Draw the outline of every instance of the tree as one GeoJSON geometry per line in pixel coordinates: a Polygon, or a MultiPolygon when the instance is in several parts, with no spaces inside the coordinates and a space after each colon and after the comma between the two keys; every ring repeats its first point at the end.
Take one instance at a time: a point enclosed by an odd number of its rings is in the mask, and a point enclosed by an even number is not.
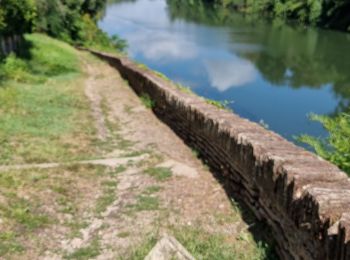
{"type": "Polygon", "coordinates": [[[16,34],[22,34],[26,32],[30,32],[36,15],[36,6],[34,0],[0,0],[0,35],[4,36],[16,34]]]}

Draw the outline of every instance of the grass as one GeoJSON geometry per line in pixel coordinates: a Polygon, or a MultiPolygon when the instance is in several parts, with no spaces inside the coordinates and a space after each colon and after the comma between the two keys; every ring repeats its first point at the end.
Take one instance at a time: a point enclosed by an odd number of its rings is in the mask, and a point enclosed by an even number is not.
{"type": "Polygon", "coordinates": [[[109,175],[112,177],[114,177],[118,175],[118,174],[123,172],[127,170],[127,167],[123,165],[119,165],[121,166],[116,167],[114,170],[109,172],[109,175]]]}
{"type": "Polygon", "coordinates": [[[162,167],[152,167],[147,169],[146,168],[145,173],[146,173],[154,178],[159,181],[165,181],[172,177],[172,172],[170,168],[162,167]]]}
{"type": "Polygon", "coordinates": [[[194,93],[190,87],[182,85],[183,84],[177,83],[176,82],[176,87],[181,91],[188,94],[194,94],[194,93]]]}
{"type": "Polygon", "coordinates": [[[162,187],[156,185],[152,185],[152,186],[147,187],[143,193],[147,195],[151,195],[158,192],[162,190],[162,187]]]}
{"type": "Polygon", "coordinates": [[[145,93],[143,93],[140,97],[140,99],[144,106],[149,109],[153,109],[155,106],[155,101],[151,99],[149,95],[145,93]]]}
{"type": "MultiPolygon", "coordinates": [[[[173,235],[189,252],[195,259],[208,260],[231,260],[235,259],[246,260],[263,260],[268,259],[270,260],[277,259],[268,246],[260,241],[256,243],[252,240],[251,236],[247,235],[246,241],[240,241],[232,242],[232,235],[225,235],[217,233],[210,233],[200,227],[194,226],[171,226],[167,228],[170,235],[173,235]]],[[[143,242],[137,246],[132,248],[130,255],[125,259],[144,259],[159,240],[159,233],[151,233],[146,235],[143,242]]]]}
{"type": "Polygon", "coordinates": [[[0,208],[3,217],[17,223],[20,228],[30,231],[42,227],[49,223],[49,217],[36,211],[36,207],[29,201],[25,199],[17,197],[15,194],[11,194],[8,200],[8,204],[5,206],[1,205],[0,208]]]}
{"type": "MultiPolygon", "coordinates": [[[[213,234],[199,228],[185,226],[187,227],[173,228],[173,234],[178,241],[197,259],[210,260],[224,260],[241,259],[252,260],[274,259],[267,246],[260,242],[254,249],[250,248],[241,243],[228,242],[225,236],[221,234],[213,234]]],[[[254,244],[250,237],[246,243],[254,244]]]]}
{"type": "Polygon", "coordinates": [[[96,207],[95,212],[99,214],[105,211],[109,205],[111,205],[116,199],[116,197],[115,190],[117,186],[117,182],[112,180],[106,180],[101,183],[103,188],[104,188],[103,193],[98,199],[96,203],[96,207]]]}
{"type": "Polygon", "coordinates": [[[155,74],[159,77],[163,79],[163,80],[170,81],[171,81],[167,76],[162,73],[158,71],[153,71],[154,73],[155,74]]]}
{"type": "Polygon", "coordinates": [[[0,177],[0,218],[3,222],[0,226],[0,258],[9,259],[15,254],[25,254],[28,247],[37,250],[42,250],[43,242],[38,234],[44,229],[49,231],[52,226],[57,224],[63,226],[67,233],[67,236],[75,236],[79,234],[79,230],[87,224],[83,222],[83,214],[89,211],[94,212],[95,204],[102,209],[111,201],[107,197],[117,184],[116,182],[110,179],[109,172],[105,167],[89,165],[71,165],[48,169],[38,169],[16,170],[1,172],[0,177]],[[90,199],[87,203],[85,194],[87,189],[90,194],[97,194],[102,189],[105,193],[105,197],[96,199],[90,199]],[[62,219],[62,215],[69,215],[71,220],[62,219]],[[29,239],[33,237],[39,238],[37,240],[29,239]],[[91,210],[88,205],[91,205],[91,210]]]}
{"type": "Polygon", "coordinates": [[[17,241],[16,234],[12,232],[4,232],[0,233],[0,256],[3,256],[9,254],[13,254],[22,252],[24,249],[22,245],[17,241]]]}
{"type": "Polygon", "coordinates": [[[153,234],[149,234],[144,242],[139,245],[135,248],[132,248],[131,251],[130,255],[126,258],[120,258],[123,259],[142,260],[146,257],[151,250],[156,244],[158,240],[158,238],[157,236],[153,234]]]}
{"type": "Polygon", "coordinates": [[[232,111],[229,107],[229,105],[233,103],[232,101],[228,101],[226,100],[222,101],[218,101],[210,99],[205,99],[206,103],[214,106],[218,108],[223,110],[227,110],[232,111]]]}
{"type": "Polygon", "coordinates": [[[130,232],[124,231],[126,232],[121,232],[117,234],[119,235],[116,235],[120,238],[126,238],[130,236],[130,232]]]}
{"type": "Polygon", "coordinates": [[[236,253],[233,247],[230,246],[225,243],[223,236],[210,234],[202,230],[189,227],[185,227],[174,230],[174,234],[176,238],[196,259],[221,260],[236,259],[236,253]]]}
{"type": "Polygon", "coordinates": [[[95,131],[90,119],[89,104],[85,97],[83,89],[83,80],[78,58],[78,53],[70,46],[42,35],[34,34],[25,36],[27,40],[32,46],[30,52],[31,58],[27,59],[10,56],[0,66],[0,70],[5,71],[0,80],[0,143],[2,148],[0,152],[0,164],[21,163],[39,163],[53,161],[65,161],[90,157],[95,151],[91,144],[93,140],[95,131]]]}
{"type": "Polygon", "coordinates": [[[139,196],[138,196],[137,200],[135,204],[128,205],[128,213],[131,214],[142,211],[151,211],[158,210],[160,205],[159,200],[157,197],[155,197],[148,195],[143,194],[139,196]]]}
{"type": "Polygon", "coordinates": [[[98,239],[94,239],[90,244],[90,245],[87,246],[79,249],[73,253],[67,256],[66,259],[70,259],[81,260],[89,259],[97,257],[100,253],[100,245],[98,239]]]}

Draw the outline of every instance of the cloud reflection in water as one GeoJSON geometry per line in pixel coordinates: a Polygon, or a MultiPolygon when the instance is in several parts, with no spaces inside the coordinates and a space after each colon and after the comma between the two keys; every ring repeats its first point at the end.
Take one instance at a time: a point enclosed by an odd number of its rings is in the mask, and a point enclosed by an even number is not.
{"type": "Polygon", "coordinates": [[[211,85],[217,89],[221,92],[223,92],[233,87],[240,87],[255,81],[257,77],[257,72],[253,64],[245,60],[234,57],[229,60],[205,60],[205,66],[207,70],[211,84],[211,85]]]}

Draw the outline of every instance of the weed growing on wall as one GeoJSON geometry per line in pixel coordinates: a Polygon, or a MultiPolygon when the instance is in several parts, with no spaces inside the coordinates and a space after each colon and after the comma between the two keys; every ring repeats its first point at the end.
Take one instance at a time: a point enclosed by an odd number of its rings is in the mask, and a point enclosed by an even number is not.
{"type": "Polygon", "coordinates": [[[155,106],[155,101],[151,99],[151,98],[148,94],[144,93],[140,96],[141,101],[145,107],[149,109],[153,109],[155,106]]]}

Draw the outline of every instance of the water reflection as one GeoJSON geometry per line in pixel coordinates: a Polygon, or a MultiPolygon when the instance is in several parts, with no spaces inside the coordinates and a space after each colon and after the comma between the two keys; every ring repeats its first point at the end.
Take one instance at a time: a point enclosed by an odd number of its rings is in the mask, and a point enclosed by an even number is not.
{"type": "Polygon", "coordinates": [[[232,108],[236,113],[255,121],[263,120],[273,129],[293,141],[293,135],[304,133],[315,135],[324,135],[325,131],[317,124],[308,121],[307,116],[310,112],[321,114],[332,114],[349,109],[350,95],[350,34],[286,26],[278,21],[264,22],[259,19],[248,19],[223,9],[217,10],[210,9],[199,0],[193,0],[194,4],[187,0],[136,0],[110,4],[107,8],[105,17],[100,24],[101,28],[111,34],[117,33],[129,41],[129,54],[135,59],[165,74],[172,79],[189,85],[199,95],[219,100],[234,100],[232,108]]]}
{"type": "Polygon", "coordinates": [[[174,34],[148,30],[139,30],[128,36],[128,38],[131,47],[131,51],[133,56],[142,55],[147,59],[157,62],[170,62],[176,60],[190,59],[196,57],[196,49],[195,45],[184,37],[179,37],[178,35],[174,34]]]}
{"type": "Polygon", "coordinates": [[[205,66],[207,70],[210,80],[212,86],[216,88],[221,92],[223,92],[233,87],[239,87],[255,81],[257,75],[256,71],[254,67],[250,62],[237,58],[233,58],[229,60],[209,60],[205,61],[205,66]]]}

